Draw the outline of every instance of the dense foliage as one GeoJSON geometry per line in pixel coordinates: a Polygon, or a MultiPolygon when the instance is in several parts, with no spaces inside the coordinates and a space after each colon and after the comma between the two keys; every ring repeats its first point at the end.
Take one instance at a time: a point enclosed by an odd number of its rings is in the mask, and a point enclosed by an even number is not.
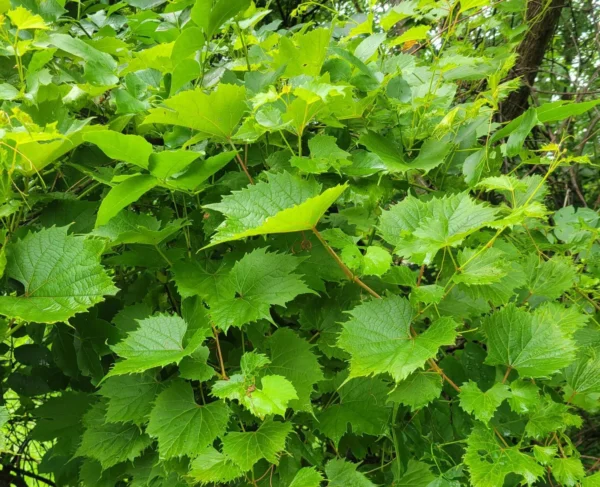
{"type": "Polygon", "coordinates": [[[0,217],[2,222],[0,260],[1,407],[0,485],[176,487],[190,485],[273,487],[411,487],[600,486],[597,414],[600,409],[600,220],[593,206],[599,195],[596,149],[598,55],[592,3],[572,6],[542,66],[529,109],[510,121],[503,117],[503,103],[522,83],[512,75],[518,45],[534,25],[524,0],[410,0],[396,6],[362,2],[255,5],[248,0],[127,0],[120,3],[0,0],[0,217]]]}

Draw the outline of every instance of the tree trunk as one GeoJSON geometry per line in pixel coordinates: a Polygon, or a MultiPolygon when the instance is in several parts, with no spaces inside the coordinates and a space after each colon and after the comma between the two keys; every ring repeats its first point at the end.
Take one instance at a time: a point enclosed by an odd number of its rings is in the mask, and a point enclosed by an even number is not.
{"type": "Polygon", "coordinates": [[[528,31],[517,49],[518,60],[510,73],[509,78],[523,77],[523,85],[516,91],[510,94],[502,104],[501,110],[503,121],[509,121],[521,115],[528,107],[528,100],[532,86],[535,80],[547,48],[551,42],[554,33],[559,21],[562,9],[565,5],[565,0],[528,0],[526,17],[528,26],[528,31]]]}

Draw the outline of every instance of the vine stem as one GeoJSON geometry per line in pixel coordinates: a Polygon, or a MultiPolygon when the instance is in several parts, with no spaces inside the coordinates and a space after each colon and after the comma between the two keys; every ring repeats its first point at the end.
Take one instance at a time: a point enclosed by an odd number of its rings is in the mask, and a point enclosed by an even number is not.
{"type": "Polygon", "coordinates": [[[213,332],[217,349],[217,354],[221,370],[222,379],[225,380],[229,380],[229,378],[226,373],[222,354],[220,345],[219,336],[219,332],[214,325],[211,325],[212,327],[213,332]]]}
{"type": "Polygon", "coordinates": [[[349,280],[356,283],[371,295],[378,299],[382,297],[366,284],[348,268],[337,254],[329,245],[323,238],[314,225],[311,229],[315,235],[328,252],[336,262],[341,269],[349,280]]]}
{"type": "MultiPolygon", "coordinates": [[[[348,268],[337,254],[323,238],[314,225],[312,231],[335,261],[350,281],[354,282],[360,286],[377,299],[381,299],[381,296],[366,284],[348,268]]],[[[433,359],[429,359],[428,362],[435,371],[455,390],[460,393],[461,390],[459,386],[454,383],[443,371],[433,359]]],[[[417,335],[411,325],[411,333],[413,337],[417,335]]]]}
{"type": "Polygon", "coordinates": [[[502,384],[505,384],[511,371],[512,371],[512,367],[510,366],[508,366],[508,367],[502,381],[502,384]]]}
{"type": "Polygon", "coordinates": [[[236,158],[242,169],[246,175],[248,179],[251,184],[255,184],[253,179],[248,170],[247,166],[242,159],[237,150],[235,146],[231,140],[229,140],[229,142],[234,151],[236,151],[236,158]]]}

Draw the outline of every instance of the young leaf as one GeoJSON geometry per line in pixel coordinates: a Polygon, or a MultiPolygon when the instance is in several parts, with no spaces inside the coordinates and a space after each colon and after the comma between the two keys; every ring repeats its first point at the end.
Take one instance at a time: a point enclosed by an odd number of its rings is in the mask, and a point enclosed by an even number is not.
{"type": "Polygon", "coordinates": [[[181,381],[176,381],[158,396],[151,413],[147,429],[148,434],[158,439],[158,446],[161,456],[165,458],[187,455],[193,455],[212,444],[214,440],[225,433],[231,412],[224,402],[217,401],[201,406],[196,403],[191,385],[181,381]]]}
{"type": "Polygon", "coordinates": [[[30,233],[20,240],[6,245],[6,275],[22,284],[24,288],[24,294],[17,296],[0,296],[0,314],[10,317],[41,323],[54,323],[64,321],[102,301],[105,295],[114,295],[118,291],[99,262],[103,247],[102,243],[79,236],[67,235],[68,227],[55,227],[30,233]]]}

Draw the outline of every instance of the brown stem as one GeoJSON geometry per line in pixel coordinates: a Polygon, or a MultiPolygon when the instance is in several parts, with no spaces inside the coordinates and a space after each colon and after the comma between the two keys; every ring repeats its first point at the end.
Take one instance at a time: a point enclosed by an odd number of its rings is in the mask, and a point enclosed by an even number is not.
{"type": "Polygon", "coordinates": [[[222,379],[225,380],[229,380],[229,378],[226,373],[223,359],[219,340],[219,333],[214,325],[211,325],[215,339],[217,350],[217,354],[221,370],[222,379]]]}
{"type": "Polygon", "coordinates": [[[235,152],[236,150],[236,159],[246,175],[248,179],[251,184],[255,184],[253,179],[252,177],[248,171],[247,166],[240,156],[235,146],[231,140],[229,140],[230,144],[232,147],[235,152]]]}
{"type": "Polygon", "coordinates": [[[572,400],[573,400],[577,393],[577,391],[573,391],[573,392],[566,402],[566,404],[570,404],[572,400]]]}
{"type": "Polygon", "coordinates": [[[316,228],[317,227],[312,227],[311,231],[312,230],[315,235],[328,252],[336,262],[341,269],[349,280],[357,284],[374,297],[381,300],[381,296],[372,289],[367,285],[347,267],[341,259],[336,253],[323,238],[316,228]]]}
{"type": "Polygon", "coordinates": [[[505,447],[509,448],[509,446],[508,444],[503,437],[495,427],[493,428],[495,433],[499,438],[501,440],[505,447]]]}
{"type": "Polygon", "coordinates": [[[502,384],[505,384],[511,371],[512,371],[512,367],[510,366],[508,366],[508,367],[502,381],[502,384]]]}
{"type": "Polygon", "coordinates": [[[417,281],[416,287],[420,287],[423,275],[424,274],[425,264],[423,264],[420,268],[420,269],[417,281]]]}
{"type": "Polygon", "coordinates": [[[460,387],[453,382],[443,371],[439,366],[433,359],[429,359],[428,363],[429,363],[436,372],[454,389],[459,393],[461,392],[461,391],[460,387]]]}

